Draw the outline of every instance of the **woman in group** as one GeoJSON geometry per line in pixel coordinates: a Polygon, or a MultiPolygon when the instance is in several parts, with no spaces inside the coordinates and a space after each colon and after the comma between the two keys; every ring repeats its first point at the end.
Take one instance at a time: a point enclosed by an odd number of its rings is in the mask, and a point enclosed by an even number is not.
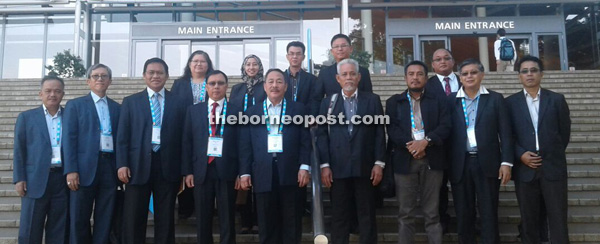
{"type": "MultiPolygon", "coordinates": [[[[183,98],[185,102],[185,106],[188,106],[203,102],[208,99],[206,87],[206,75],[213,71],[212,61],[207,53],[201,50],[197,50],[189,56],[183,75],[175,81],[171,90],[172,94],[177,96],[183,98]]],[[[179,205],[178,212],[179,219],[187,219],[194,213],[194,206],[193,189],[186,188],[182,193],[178,195],[178,201],[179,205]]]]}
{"type": "MultiPolygon", "coordinates": [[[[252,54],[245,57],[241,67],[242,83],[233,86],[231,92],[229,102],[243,109],[243,111],[256,104],[262,104],[266,96],[263,86],[264,80],[264,72],[261,60],[255,55],[252,54]]],[[[240,234],[258,233],[258,229],[256,217],[256,208],[253,204],[253,197],[251,191],[245,191],[239,190],[236,202],[241,216],[241,227],[240,234]]]]}

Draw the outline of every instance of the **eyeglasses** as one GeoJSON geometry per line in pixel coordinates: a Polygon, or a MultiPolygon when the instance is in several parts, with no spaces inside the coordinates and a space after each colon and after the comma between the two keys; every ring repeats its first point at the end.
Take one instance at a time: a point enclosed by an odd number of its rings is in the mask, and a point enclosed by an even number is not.
{"type": "Polygon", "coordinates": [[[442,60],[445,61],[451,61],[452,59],[452,57],[445,57],[441,58],[437,58],[432,61],[435,62],[441,62],[442,60]]]}
{"type": "Polygon", "coordinates": [[[201,60],[192,60],[191,63],[194,64],[207,63],[207,61],[201,60]]]}
{"type": "Polygon", "coordinates": [[[473,71],[467,72],[461,72],[460,75],[463,76],[468,76],[470,75],[475,76],[479,74],[481,72],[477,70],[473,71]]]}
{"type": "Polygon", "coordinates": [[[91,78],[94,80],[106,80],[110,77],[107,75],[91,75],[91,78]]]}
{"type": "Polygon", "coordinates": [[[211,87],[219,86],[223,86],[227,83],[223,81],[219,81],[217,82],[207,82],[207,85],[211,87]]]}
{"type": "Polygon", "coordinates": [[[158,71],[147,71],[146,74],[151,77],[155,76],[155,75],[159,77],[163,77],[165,74],[164,72],[158,71]]]}
{"type": "Polygon", "coordinates": [[[536,73],[540,72],[540,70],[536,68],[533,68],[529,69],[524,69],[519,71],[521,75],[522,74],[529,74],[527,73],[538,74],[536,73]]]}
{"type": "Polygon", "coordinates": [[[347,44],[340,44],[342,45],[338,45],[332,46],[332,49],[344,49],[350,46],[347,44]]]}

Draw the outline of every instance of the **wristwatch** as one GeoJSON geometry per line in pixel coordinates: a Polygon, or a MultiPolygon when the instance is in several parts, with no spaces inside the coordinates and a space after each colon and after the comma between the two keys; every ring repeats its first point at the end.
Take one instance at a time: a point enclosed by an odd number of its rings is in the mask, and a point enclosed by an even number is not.
{"type": "Polygon", "coordinates": [[[423,138],[428,142],[428,146],[432,146],[433,145],[432,140],[430,137],[426,136],[423,138]]]}

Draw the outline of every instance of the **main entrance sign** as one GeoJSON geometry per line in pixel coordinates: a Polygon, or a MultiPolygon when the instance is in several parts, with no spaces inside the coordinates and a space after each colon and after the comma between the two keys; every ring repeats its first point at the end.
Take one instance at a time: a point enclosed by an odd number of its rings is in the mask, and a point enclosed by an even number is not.
{"type": "Polygon", "coordinates": [[[161,38],[178,39],[203,38],[247,38],[285,36],[297,36],[301,34],[301,23],[297,21],[281,22],[272,22],[264,21],[262,22],[230,22],[180,23],[158,24],[132,24],[132,38],[138,38],[157,37],[161,38]]]}

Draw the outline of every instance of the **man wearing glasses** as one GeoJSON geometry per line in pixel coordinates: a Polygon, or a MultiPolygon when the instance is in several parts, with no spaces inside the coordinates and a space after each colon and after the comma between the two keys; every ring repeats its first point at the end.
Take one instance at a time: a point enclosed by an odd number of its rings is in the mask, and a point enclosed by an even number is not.
{"type": "Polygon", "coordinates": [[[304,104],[308,114],[314,115],[314,116],[318,115],[319,106],[322,99],[322,94],[317,93],[319,89],[318,85],[320,85],[317,81],[317,77],[312,74],[307,72],[302,69],[302,63],[305,57],[305,46],[302,42],[294,41],[287,44],[286,57],[289,63],[289,67],[285,72],[285,79],[288,86],[285,96],[286,100],[292,100],[304,104]]]}
{"type": "Polygon", "coordinates": [[[116,172],[115,142],[120,110],[120,105],[106,95],[112,77],[110,68],[102,64],[95,64],[87,70],[87,83],[91,90],[90,94],[69,101],[65,107],[63,144],[64,156],[64,173],[66,177],[66,182],[71,191],[70,196],[70,243],[104,243],[108,241],[116,198],[117,177],[116,172]],[[90,225],[90,218],[94,211],[94,226],[92,231],[90,225]]]}
{"type": "Polygon", "coordinates": [[[540,243],[540,229],[547,222],[540,217],[540,205],[546,207],[550,235],[549,239],[550,243],[569,243],[567,223],[567,167],[565,151],[569,142],[571,125],[569,108],[563,95],[541,88],[540,84],[543,77],[543,64],[539,58],[531,56],[526,56],[517,65],[519,72],[519,77],[524,89],[508,97],[507,102],[509,109],[515,141],[514,150],[516,162],[513,170],[515,181],[516,193],[520,208],[523,230],[521,236],[523,243],[540,243]]]}

